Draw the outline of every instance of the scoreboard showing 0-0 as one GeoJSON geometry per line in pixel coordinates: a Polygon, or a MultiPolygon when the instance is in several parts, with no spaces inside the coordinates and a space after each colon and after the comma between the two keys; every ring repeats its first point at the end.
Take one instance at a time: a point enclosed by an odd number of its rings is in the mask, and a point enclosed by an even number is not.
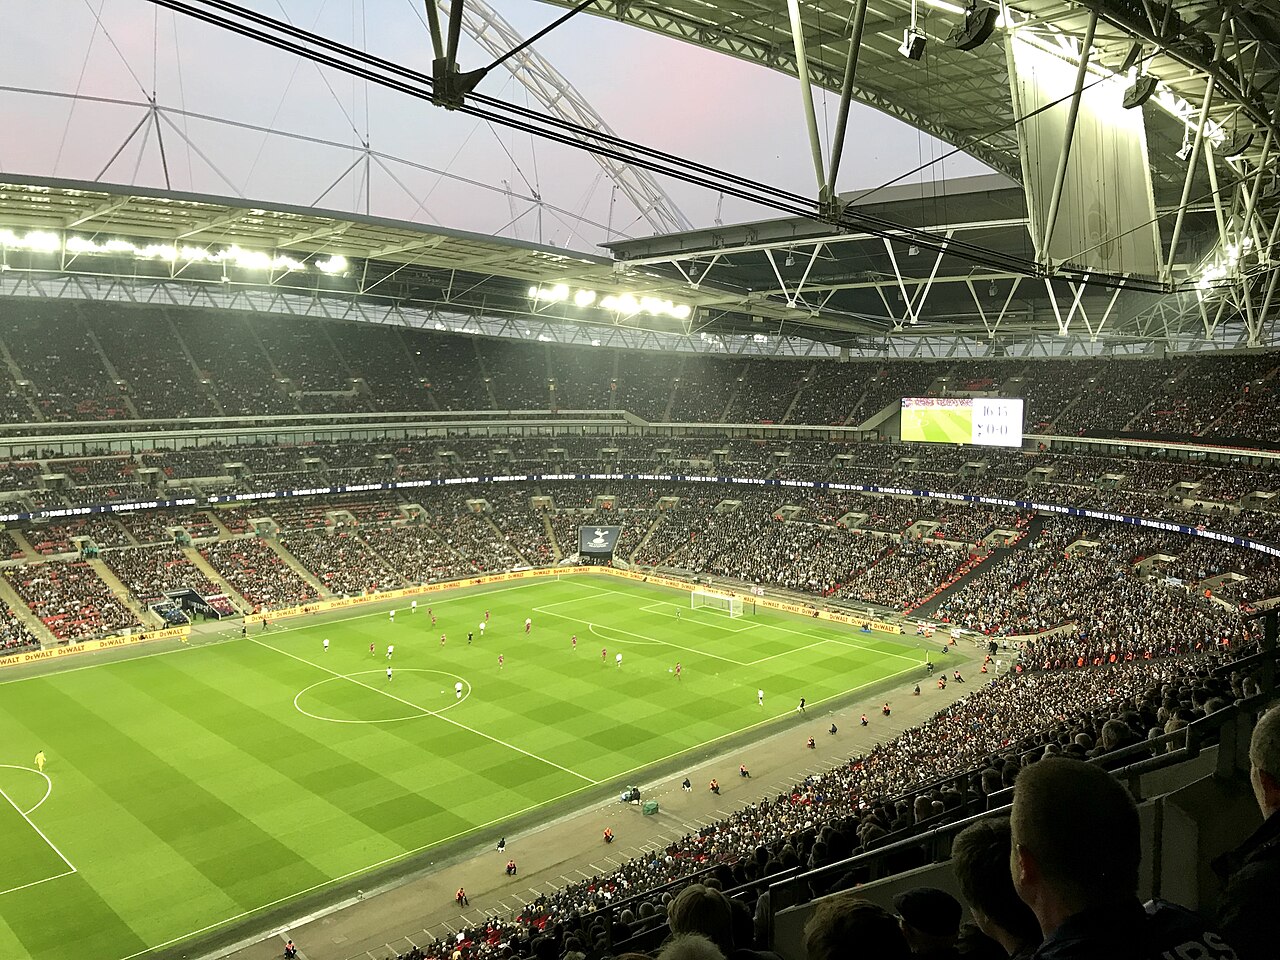
{"type": "Polygon", "coordinates": [[[1020,447],[1023,440],[1023,400],[1019,398],[903,398],[901,402],[901,440],[906,441],[1020,447]]]}

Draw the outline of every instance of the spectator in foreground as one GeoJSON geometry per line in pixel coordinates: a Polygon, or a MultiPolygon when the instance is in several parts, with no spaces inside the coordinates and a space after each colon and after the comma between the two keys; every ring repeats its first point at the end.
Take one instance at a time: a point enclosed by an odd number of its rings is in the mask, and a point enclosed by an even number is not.
{"type": "Polygon", "coordinates": [[[1227,881],[1218,913],[1223,934],[1242,960],[1276,956],[1274,912],[1280,892],[1280,706],[1275,706],[1264,715],[1254,728],[1249,753],[1251,764],[1250,779],[1264,822],[1239,848],[1215,860],[1214,869],[1227,881]]]}
{"type": "Polygon", "coordinates": [[[909,960],[911,953],[897,918],[880,906],[862,899],[850,890],[820,899],[805,927],[804,936],[807,960],[909,960]]]}
{"type": "Polygon", "coordinates": [[[1009,866],[1012,847],[1009,821],[1006,817],[977,821],[958,834],[952,845],[952,867],[964,899],[978,928],[1001,946],[1011,959],[1024,960],[1031,957],[1041,940],[1041,933],[1035,916],[1014,890],[1009,866]]]}
{"type": "Polygon", "coordinates": [[[958,957],[956,946],[963,909],[960,903],[948,893],[936,888],[918,887],[907,890],[895,897],[893,902],[898,914],[902,931],[914,957],[929,958],[933,960],[951,960],[958,957]]]}
{"type": "Polygon", "coordinates": [[[1016,782],[1011,820],[1011,870],[1015,890],[1036,916],[1045,940],[1033,954],[1034,960],[1159,960],[1166,957],[1196,957],[1202,960],[1230,960],[1236,955],[1218,934],[1207,930],[1196,915],[1166,902],[1154,902],[1144,909],[1137,896],[1141,847],[1137,807],[1124,787],[1102,769],[1076,760],[1049,756],[1020,771],[1016,782]]]}
{"type": "Polygon", "coordinates": [[[667,906],[668,922],[673,935],[697,934],[711,941],[727,957],[733,948],[733,925],[731,904],[721,891],[696,882],[682,889],[667,906]]]}

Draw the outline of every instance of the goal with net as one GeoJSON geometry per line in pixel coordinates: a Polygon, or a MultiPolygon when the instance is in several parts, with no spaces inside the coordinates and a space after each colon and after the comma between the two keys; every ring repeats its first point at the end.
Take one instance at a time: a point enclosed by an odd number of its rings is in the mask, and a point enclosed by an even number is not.
{"type": "Polygon", "coordinates": [[[741,597],[700,589],[696,589],[691,592],[691,609],[707,608],[722,611],[732,618],[742,617],[743,603],[741,597]]]}

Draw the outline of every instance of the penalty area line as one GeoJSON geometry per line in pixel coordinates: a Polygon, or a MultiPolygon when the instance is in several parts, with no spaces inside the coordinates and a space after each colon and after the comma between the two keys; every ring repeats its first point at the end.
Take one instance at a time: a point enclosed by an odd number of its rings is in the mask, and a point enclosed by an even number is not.
{"type": "Polygon", "coordinates": [[[14,810],[48,846],[69,869],[53,877],[0,892],[6,893],[56,879],[76,873],[77,869],[62,852],[3,789],[0,789],[0,796],[12,806],[14,810]]]}

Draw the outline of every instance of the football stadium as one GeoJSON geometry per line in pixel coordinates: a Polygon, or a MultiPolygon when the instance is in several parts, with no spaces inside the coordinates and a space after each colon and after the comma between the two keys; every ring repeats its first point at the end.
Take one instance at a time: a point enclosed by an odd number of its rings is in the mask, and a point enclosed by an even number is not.
{"type": "Polygon", "coordinates": [[[1269,0],[703,0],[328,0],[109,0],[81,7],[15,0],[0,42],[0,98],[12,136],[0,144],[0,960],[904,960],[911,957],[1275,960],[1270,924],[1280,876],[1280,10],[1269,0]]]}

